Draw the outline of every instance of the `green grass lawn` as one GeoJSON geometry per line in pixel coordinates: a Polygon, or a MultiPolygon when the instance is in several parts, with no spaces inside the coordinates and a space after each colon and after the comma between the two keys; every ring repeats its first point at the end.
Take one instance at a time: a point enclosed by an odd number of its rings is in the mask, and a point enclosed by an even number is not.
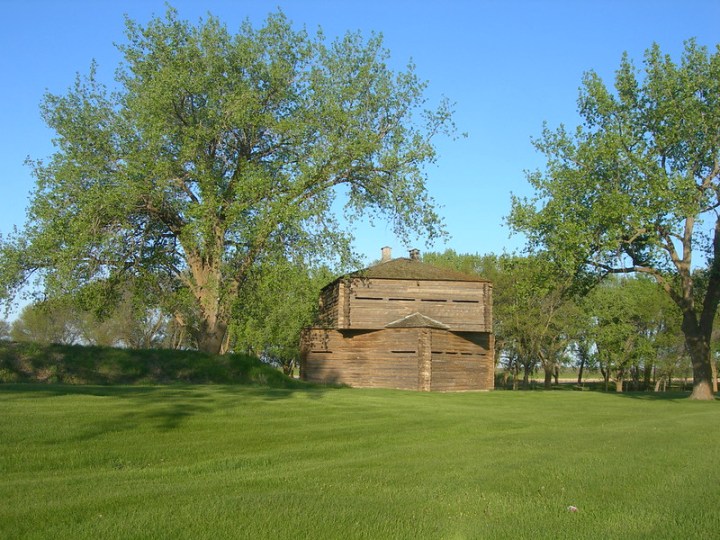
{"type": "Polygon", "coordinates": [[[711,538],[720,536],[720,484],[718,476],[720,403],[690,402],[681,396],[619,395],[590,392],[512,392],[440,394],[334,388],[289,389],[236,386],[98,386],[0,385],[0,538],[369,538],[711,538]]]}

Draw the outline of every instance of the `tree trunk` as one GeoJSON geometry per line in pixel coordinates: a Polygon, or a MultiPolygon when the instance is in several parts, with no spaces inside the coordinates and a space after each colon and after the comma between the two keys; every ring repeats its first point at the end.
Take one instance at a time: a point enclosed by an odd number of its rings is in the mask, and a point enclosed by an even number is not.
{"type": "Polygon", "coordinates": [[[643,390],[646,390],[650,388],[652,384],[652,378],[654,370],[654,366],[648,362],[644,367],[643,374],[643,390]]]}
{"type": "Polygon", "coordinates": [[[551,389],[552,387],[552,383],[553,379],[554,371],[552,366],[545,366],[544,369],[544,388],[547,389],[551,389]]]}
{"type": "Polygon", "coordinates": [[[615,381],[616,391],[618,393],[623,393],[623,386],[624,380],[622,376],[618,376],[615,381]]]}
{"type": "Polygon", "coordinates": [[[579,368],[578,377],[577,382],[578,386],[582,386],[582,382],[583,374],[585,363],[585,358],[583,357],[582,356],[579,368]]]}
{"type": "Polygon", "coordinates": [[[523,387],[524,391],[529,389],[529,385],[530,367],[527,365],[524,366],[523,383],[523,387]]]}
{"type": "Polygon", "coordinates": [[[685,312],[683,315],[683,323],[682,328],[690,357],[693,371],[693,389],[689,399],[698,400],[714,400],[712,380],[712,368],[710,342],[710,331],[706,337],[701,330],[694,313],[685,312]]]}
{"type": "Polygon", "coordinates": [[[223,278],[220,266],[221,256],[221,251],[218,247],[217,256],[213,257],[207,255],[201,256],[196,252],[187,254],[192,277],[190,281],[190,287],[199,307],[199,316],[198,327],[193,330],[199,351],[214,355],[223,354],[228,324],[227,310],[223,303],[221,289],[229,280],[223,278]]]}
{"type": "Polygon", "coordinates": [[[226,336],[228,323],[221,317],[219,303],[216,297],[211,294],[206,294],[201,300],[201,317],[196,340],[199,351],[214,355],[218,355],[223,353],[223,347],[226,342],[226,336]]]}
{"type": "Polygon", "coordinates": [[[609,366],[607,370],[601,364],[600,366],[600,370],[603,377],[604,383],[604,389],[606,393],[609,389],[609,385],[610,373],[609,366]]]}
{"type": "Polygon", "coordinates": [[[222,348],[225,341],[225,336],[227,329],[227,324],[217,320],[213,322],[205,320],[201,323],[197,338],[198,348],[199,351],[214,355],[218,355],[222,352],[222,348]]]}

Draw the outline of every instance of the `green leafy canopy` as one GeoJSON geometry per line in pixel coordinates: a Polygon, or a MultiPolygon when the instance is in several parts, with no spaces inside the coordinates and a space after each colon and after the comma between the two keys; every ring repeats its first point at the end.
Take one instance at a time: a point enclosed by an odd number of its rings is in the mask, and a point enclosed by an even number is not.
{"type": "Polygon", "coordinates": [[[606,87],[598,75],[591,71],[585,75],[577,106],[583,122],[572,134],[563,125],[553,131],[546,126],[535,145],[547,158],[546,170],[530,173],[527,178],[536,192],[532,198],[514,197],[509,223],[515,230],[527,233],[531,247],[545,247],[555,260],[572,268],[594,268],[602,273],[639,272],[655,277],[683,313],[683,331],[692,357],[695,382],[694,397],[710,398],[710,339],[720,296],[720,91],[720,45],[712,53],[691,39],[686,44],[679,65],[653,45],[645,54],[644,73],[640,73],[625,54],[616,73],[614,91],[606,87]],[[705,264],[709,267],[701,297],[697,294],[694,270],[705,264]],[[699,254],[705,256],[699,265],[692,259],[699,254]]]}
{"type": "Polygon", "coordinates": [[[329,43],[320,31],[314,36],[295,28],[282,12],[270,14],[262,27],[254,28],[247,20],[234,35],[213,15],[193,26],[170,7],[164,18],[154,18],[145,26],[126,20],[126,41],[118,46],[124,57],[111,92],[98,79],[95,65],[63,95],[46,94],[42,107],[43,118],[56,133],[56,151],[49,161],[31,162],[37,181],[25,230],[3,242],[2,286],[11,297],[29,274],[38,270],[47,292],[70,292],[95,279],[121,280],[128,275],[164,276],[164,286],[194,299],[185,320],[197,320],[200,348],[214,349],[227,328],[232,306],[252,269],[268,256],[297,260],[351,260],[352,229],[346,223],[360,216],[388,219],[402,238],[421,235],[431,240],[445,233],[427,190],[425,166],[436,159],[433,137],[453,134],[452,110],[445,100],[434,110],[427,109],[424,96],[426,84],[418,79],[412,64],[397,73],[388,66],[389,54],[378,35],[367,38],[352,32],[329,43]],[[344,208],[344,219],[336,216],[338,207],[344,208]],[[214,343],[203,346],[203,335],[214,343]]]}

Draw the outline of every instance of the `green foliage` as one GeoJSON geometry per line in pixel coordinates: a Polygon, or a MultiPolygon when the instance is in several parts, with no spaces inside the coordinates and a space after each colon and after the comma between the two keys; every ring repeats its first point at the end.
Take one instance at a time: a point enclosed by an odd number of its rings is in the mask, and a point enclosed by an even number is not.
{"type": "Polygon", "coordinates": [[[225,344],[232,310],[266,260],[350,261],[351,232],[332,212],[342,206],[349,220],[363,215],[390,220],[401,237],[418,234],[433,238],[443,231],[425,187],[424,165],[435,160],[432,136],[454,132],[448,103],[426,111],[423,82],[418,80],[411,64],[404,71],[392,72],[381,38],[350,33],[332,42],[294,27],[281,12],[270,15],[260,29],[244,23],[235,35],[213,16],[192,26],[169,7],[165,18],[154,18],[144,26],[127,20],[126,41],[118,47],[124,58],[112,93],[98,80],[95,66],[64,95],[47,94],[42,105],[43,118],[56,135],[56,151],[49,161],[31,162],[37,181],[25,230],[0,244],[0,279],[4,298],[12,297],[33,273],[50,296],[74,293],[99,280],[111,287],[131,280],[148,292],[147,298],[186,326],[198,348],[215,353],[225,344]]]}
{"type": "Polygon", "coordinates": [[[688,456],[704,453],[717,442],[718,406],[679,401],[679,393],[659,400],[645,395],[620,396],[591,392],[421,394],[410,392],[316,388],[296,389],[231,386],[112,387],[44,385],[4,385],[0,387],[0,467],[4,473],[0,489],[0,535],[4,538],[263,538],[286,539],[309,538],[374,538],[525,538],[580,539],[611,538],[714,538],[720,525],[716,504],[720,492],[714,459],[698,459],[688,468],[688,456]]]}
{"type": "Polygon", "coordinates": [[[479,275],[495,283],[500,277],[500,262],[503,258],[493,254],[464,254],[458,253],[451,249],[449,249],[442,253],[428,252],[422,255],[423,262],[440,267],[448,268],[471,275],[479,275]]]}
{"type": "Polygon", "coordinates": [[[502,342],[502,354],[507,367],[514,375],[515,381],[522,372],[523,384],[527,388],[529,376],[540,366],[545,372],[545,386],[549,388],[561,365],[566,362],[566,355],[583,322],[573,295],[574,276],[565,272],[544,254],[531,256],[504,256],[501,260],[501,278],[498,284],[498,305],[496,309],[498,339],[502,342]]]}
{"type": "Polygon", "coordinates": [[[578,282],[575,275],[568,274],[545,254],[531,256],[458,254],[449,250],[441,254],[429,253],[424,256],[424,261],[437,265],[451,268],[471,274],[479,274],[493,282],[493,320],[496,339],[496,356],[513,375],[515,383],[521,375],[526,388],[529,383],[529,377],[540,365],[546,372],[546,386],[550,386],[552,376],[566,359],[566,353],[584,323],[575,300],[575,287],[578,282]]]}
{"type": "Polygon", "coordinates": [[[237,300],[233,314],[230,332],[230,349],[256,355],[269,362],[280,364],[288,375],[298,365],[300,336],[302,329],[311,325],[318,305],[319,291],[335,277],[327,268],[314,269],[283,259],[264,261],[252,276],[252,285],[244,288],[244,294],[237,300]]]}
{"type": "Polygon", "coordinates": [[[638,270],[677,271],[676,264],[671,257],[675,249],[666,242],[685,235],[686,220],[712,211],[718,177],[718,152],[720,147],[716,127],[720,117],[719,96],[720,54],[708,55],[707,50],[690,41],[686,47],[682,65],[676,65],[655,46],[646,52],[644,80],[639,80],[637,70],[625,55],[616,76],[613,94],[595,72],[585,74],[578,103],[584,125],[571,134],[562,126],[554,131],[546,127],[535,145],[548,158],[546,172],[531,173],[527,178],[538,194],[530,200],[514,198],[510,224],[528,234],[533,243],[551,247],[554,254],[575,262],[593,262],[604,267],[612,265],[621,253],[638,270]]]}
{"type": "Polygon", "coordinates": [[[175,343],[172,338],[173,325],[169,318],[158,309],[139,304],[143,299],[138,296],[133,297],[138,291],[127,288],[127,284],[113,296],[114,304],[108,306],[106,297],[99,303],[94,303],[92,298],[96,293],[94,285],[105,285],[97,282],[80,290],[77,296],[60,296],[25,306],[17,318],[12,324],[10,335],[14,340],[25,342],[74,344],[78,343],[105,346],[122,346],[139,349],[163,346],[171,348],[178,348],[186,343],[175,343]]]}
{"type": "Polygon", "coordinates": [[[615,379],[617,391],[623,391],[623,380],[633,377],[637,386],[642,375],[644,387],[648,385],[656,368],[660,372],[655,374],[669,378],[686,359],[683,350],[683,341],[680,331],[680,312],[657,284],[648,278],[636,278],[608,280],[592,291],[583,302],[589,323],[588,334],[595,344],[600,365],[607,383],[611,376],[615,379]]]}
{"type": "Polygon", "coordinates": [[[259,384],[264,386],[284,388],[308,386],[304,383],[288,378],[277,370],[261,362],[254,356],[233,354],[220,357],[195,351],[182,351],[163,349],[137,350],[90,346],[46,345],[35,343],[22,343],[0,342],[0,383],[21,382],[25,383],[96,384],[156,384],[179,383],[202,384],[259,384]]]}
{"type": "Polygon", "coordinates": [[[45,301],[34,304],[30,304],[24,307],[18,317],[13,322],[10,328],[10,336],[13,340],[23,342],[35,342],[41,344],[57,343],[62,344],[72,344],[78,341],[81,335],[77,322],[77,312],[70,304],[60,301],[45,301]]]}
{"type": "Polygon", "coordinates": [[[710,344],[713,322],[720,298],[720,222],[716,210],[720,204],[720,136],[716,127],[720,124],[720,46],[712,52],[692,41],[687,41],[681,62],[677,64],[656,45],[646,52],[643,76],[625,55],[615,77],[614,91],[608,88],[594,71],[585,75],[578,102],[583,124],[572,132],[561,126],[553,131],[546,126],[535,145],[547,158],[546,170],[529,173],[528,179],[536,194],[528,199],[514,197],[509,223],[515,230],[527,233],[531,247],[544,246],[555,260],[573,270],[581,267],[605,272],[639,272],[654,276],[683,312],[682,326],[693,365],[696,399],[711,399],[710,344]],[[703,251],[709,262],[709,279],[700,305],[696,306],[693,256],[703,251]]]}

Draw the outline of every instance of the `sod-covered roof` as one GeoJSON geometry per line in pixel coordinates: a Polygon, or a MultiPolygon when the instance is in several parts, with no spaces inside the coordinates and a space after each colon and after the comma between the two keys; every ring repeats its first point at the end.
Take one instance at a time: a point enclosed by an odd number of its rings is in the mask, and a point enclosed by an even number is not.
{"type": "Polygon", "coordinates": [[[488,280],[476,275],[467,274],[450,269],[437,267],[415,259],[405,258],[397,258],[388,261],[382,262],[362,270],[343,276],[343,278],[397,279],[418,280],[455,281],[478,282],[487,282],[488,280]]]}

